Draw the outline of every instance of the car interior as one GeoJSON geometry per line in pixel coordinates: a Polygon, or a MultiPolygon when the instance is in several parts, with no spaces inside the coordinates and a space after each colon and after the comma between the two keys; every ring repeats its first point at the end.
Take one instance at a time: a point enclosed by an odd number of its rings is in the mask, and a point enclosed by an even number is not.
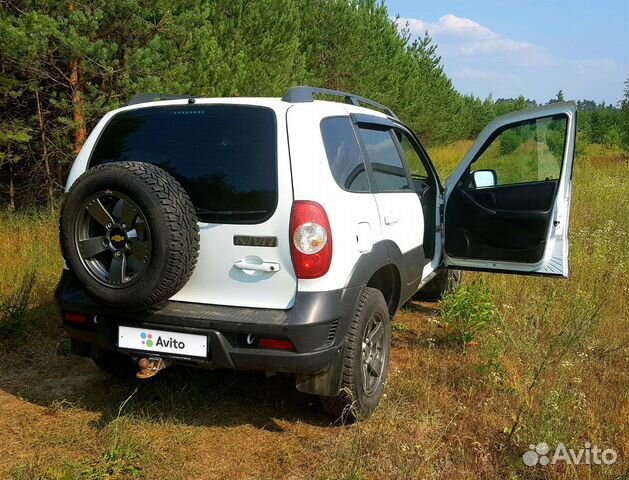
{"type": "Polygon", "coordinates": [[[445,210],[445,251],[450,257],[526,263],[537,263],[543,258],[561,173],[566,127],[566,117],[548,117],[506,126],[490,137],[455,186],[448,198],[445,210]]]}

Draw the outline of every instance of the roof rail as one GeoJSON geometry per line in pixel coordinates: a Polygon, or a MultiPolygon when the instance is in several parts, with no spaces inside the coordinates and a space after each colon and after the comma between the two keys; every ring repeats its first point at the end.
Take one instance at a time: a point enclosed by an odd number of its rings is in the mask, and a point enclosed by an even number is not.
{"type": "Polygon", "coordinates": [[[398,118],[391,109],[373,100],[369,99],[349,93],[330,89],[306,86],[293,86],[295,87],[290,87],[282,98],[283,101],[294,103],[302,103],[314,101],[314,94],[322,94],[326,95],[339,96],[344,98],[345,103],[360,106],[361,103],[375,107],[382,110],[387,115],[396,119],[398,118]]]}
{"type": "Polygon", "coordinates": [[[166,100],[177,100],[182,99],[193,100],[189,103],[194,103],[194,98],[188,96],[172,94],[148,93],[141,93],[133,96],[130,100],[127,105],[132,105],[150,102],[166,100]]]}

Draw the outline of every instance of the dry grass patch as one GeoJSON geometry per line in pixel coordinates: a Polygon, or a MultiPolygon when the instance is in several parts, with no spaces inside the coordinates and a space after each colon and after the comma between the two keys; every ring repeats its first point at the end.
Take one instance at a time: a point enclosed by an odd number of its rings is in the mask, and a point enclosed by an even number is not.
{"type": "MultiPolygon", "coordinates": [[[[451,339],[451,324],[440,313],[438,304],[411,303],[395,318],[391,372],[384,401],[370,420],[350,427],[333,423],[321,411],[315,399],[295,391],[292,379],[280,375],[267,379],[261,374],[169,369],[153,381],[141,385],[120,413],[119,406],[134,392],[136,385],[119,382],[99,372],[88,360],[58,355],[59,323],[51,296],[60,270],[55,220],[44,215],[4,216],[0,226],[0,299],[19,304],[20,279],[31,270],[36,279],[21,322],[27,335],[18,343],[5,336],[0,341],[0,478],[99,478],[196,479],[217,478],[360,479],[383,478],[520,478],[525,479],[624,478],[629,466],[629,292],[629,167],[625,154],[586,148],[575,164],[571,227],[571,278],[567,281],[497,275],[468,274],[466,282],[483,280],[496,313],[494,321],[474,331],[474,341],[463,349],[451,339]],[[618,464],[611,466],[570,466],[526,467],[520,458],[530,444],[544,441],[580,449],[585,441],[618,451],[618,464]],[[14,248],[14,239],[21,239],[20,249],[14,248]]],[[[443,176],[451,171],[469,148],[470,142],[431,150],[443,176]]],[[[481,295],[468,288],[466,301],[475,307],[484,302],[481,295]]]]}

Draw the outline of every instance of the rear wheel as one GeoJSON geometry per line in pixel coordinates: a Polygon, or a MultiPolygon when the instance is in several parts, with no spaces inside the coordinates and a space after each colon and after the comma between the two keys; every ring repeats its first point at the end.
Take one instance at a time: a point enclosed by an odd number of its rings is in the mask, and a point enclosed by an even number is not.
{"type": "Polygon", "coordinates": [[[333,397],[320,396],[321,404],[328,413],[344,422],[350,422],[368,417],[376,408],[382,397],[387,376],[391,341],[391,322],[386,302],[381,292],[373,288],[364,288],[360,296],[345,343],[342,370],[342,379],[341,392],[333,397]]]}

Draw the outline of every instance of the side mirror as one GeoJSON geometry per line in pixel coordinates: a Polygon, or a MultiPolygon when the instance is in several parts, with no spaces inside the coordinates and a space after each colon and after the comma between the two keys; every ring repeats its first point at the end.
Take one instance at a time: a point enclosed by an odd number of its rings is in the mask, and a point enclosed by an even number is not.
{"type": "Polygon", "coordinates": [[[497,175],[495,170],[478,170],[472,172],[472,182],[474,188],[479,188],[495,186],[497,185],[497,175]]]}

